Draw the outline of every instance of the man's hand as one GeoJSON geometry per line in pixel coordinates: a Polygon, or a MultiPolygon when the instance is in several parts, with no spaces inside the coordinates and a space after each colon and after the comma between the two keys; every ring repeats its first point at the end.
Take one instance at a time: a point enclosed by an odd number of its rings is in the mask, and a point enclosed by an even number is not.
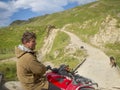
{"type": "Polygon", "coordinates": [[[51,66],[49,64],[47,67],[46,65],[47,70],[49,70],[50,69],[51,71],[51,66]]]}

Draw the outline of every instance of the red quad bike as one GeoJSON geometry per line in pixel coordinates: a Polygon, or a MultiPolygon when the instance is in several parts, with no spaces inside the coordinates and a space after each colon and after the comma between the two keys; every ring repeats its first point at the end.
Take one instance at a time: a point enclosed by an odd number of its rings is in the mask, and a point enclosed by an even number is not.
{"type": "Polygon", "coordinates": [[[58,68],[54,68],[52,69],[49,65],[49,70],[50,68],[51,72],[48,72],[46,75],[47,79],[49,83],[49,89],[47,90],[96,90],[95,87],[98,87],[98,84],[89,79],[79,75],[80,74],[77,74],[76,70],[80,67],[80,63],[74,70],[70,71],[72,70],[69,70],[69,66],[64,64],[62,65],[58,68]]]}

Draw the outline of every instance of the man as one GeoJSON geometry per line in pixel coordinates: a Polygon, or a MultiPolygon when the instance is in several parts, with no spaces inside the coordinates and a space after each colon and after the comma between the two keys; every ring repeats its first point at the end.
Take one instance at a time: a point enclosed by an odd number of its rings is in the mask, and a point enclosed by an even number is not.
{"type": "Polygon", "coordinates": [[[34,51],[36,44],[36,37],[35,33],[31,32],[25,32],[22,37],[21,42],[22,40],[22,45],[19,45],[19,46],[15,48],[15,52],[17,59],[18,57],[17,66],[17,74],[18,78],[25,90],[47,90],[48,86],[48,82],[45,80],[44,75],[47,69],[41,62],[38,62],[35,51],[34,51]]]}

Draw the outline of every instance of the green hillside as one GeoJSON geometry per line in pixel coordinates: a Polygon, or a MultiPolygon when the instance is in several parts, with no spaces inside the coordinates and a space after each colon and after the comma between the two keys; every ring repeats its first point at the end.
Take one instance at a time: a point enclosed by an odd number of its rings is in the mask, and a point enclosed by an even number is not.
{"type": "MultiPolygon", "coordinates": [[[[47,33],[46,30],[46,26],[49,25],[53,25],[57,28],[62,28],[64,25],[69,24],[71,25],[65,29],[67,29],[72,32],[79,36],[84,41],[88,43],[92,44],[88,38],[91,37],[92,37],[99,32],[100,28],[101,26],[102,28],[102,22],[105,21],[106,17],[109,15],[117,20],[117,23],[116,28],[120,28],[120,7],[119,9],[120,4],[120,0],[98,0],[98,1],[85,5],[76,7],[65,11],[60,12],[37,17],[31,18],[30,19],[26,21],[22,21],[18,20],[10,24],[10,26],[2,28],[0,28],[0,59],[2,59],[15,56],[14,55],[14,47],[20,43],[20,39],[23,32],[27,30],[30,31],[34,31],[37,35],[37,49],[39,49],[43,44],[44,37],[45,37],[47,33]]],[[[119,41],[116,41],[116,44],[107,42],[104,46],[104,50],[108,55],[112,55],[116,57],[117,59],[117,61],[120,65],[120,49],[118,46],[120,45],[119,41]]],[[[99,48],[99,46],[96,46],[95,44],[95,46],[99,48]]]]}

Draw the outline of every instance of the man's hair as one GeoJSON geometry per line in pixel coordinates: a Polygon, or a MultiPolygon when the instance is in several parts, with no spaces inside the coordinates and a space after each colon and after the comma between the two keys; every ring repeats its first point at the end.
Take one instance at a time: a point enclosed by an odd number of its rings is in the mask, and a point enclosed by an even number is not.
{"type": "Polygon", "coordinates": [[[28,42],[32,39],[34,39],[32,38],[36,39],[36,34],[35,33],[26,31],[27,32],[24,32],[22,37],[21,40],[23,44],[28,42]]]}

